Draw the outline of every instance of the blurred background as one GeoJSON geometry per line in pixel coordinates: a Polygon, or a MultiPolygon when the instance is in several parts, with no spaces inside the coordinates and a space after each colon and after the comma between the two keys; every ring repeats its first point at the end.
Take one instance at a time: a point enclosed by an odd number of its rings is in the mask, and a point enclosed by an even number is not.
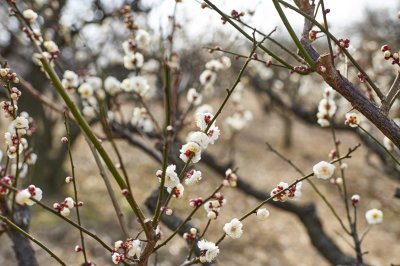
{"type": "MultiPolygon", "coordinates": [[[[103,80],[112,75],[121,81],[130,74],[124,67],[122,43],[129,37],[119,10],[124,5],[130,5],[134,13],[135,23],[151,34],[151,45],[144,54],[146,63],[141,72],[148,80],[153,92],[146,100],[157,118],[162,118],[162,70],[159,62],[163,57],[162,50],[171,44],[172,57],[178,66],[174,78],[176,86],[177,115],[187,108],[186,93],[188,88],[200,88],[199,77],[208,61],[225,56],[231,57],[232,67],[219,75],[213,88],[204,92],[203,102],[217,110],[225,95],[225,89],[231,86],[244,61],[236,56],[208,49],[218,46],[224,50],[247,56],[252,46],[228,24],[222,24],[219,15],[209,9],[202,9],[196,0],[170,1],[115,1],[99,0],[37,1],[16,1],[22,10],[32,7],[40,16],[38,20],[44,39],[56,41],[61,51],[57,66],[60,76],[67,68],[83,76],[97,76],[103,80]],[[173,44],[167,40],[174,26],[173,44]]],[[[267,194],[281,181],[290,182],[300,177],[290,166],[267,149],[266,141],[284,154],[305,172],[310,172],[314,164],[322,160],[329,160],[329,153],[334,147],[330,128],[321,128],[317,122],[318,105],[326,86],[319,77],[291,75],[285,69],[269,67],[259,62],[252,62],[240,84],[236,98],[228,104],[217,122],[222,131],[221,139],[208,150],[208,154],[199,166],[204,178],[201,185],[187,190],[183,201],[173,203],[175,213],[183,218],[188,213],[187,200],[211,192],[221,181],[221,176],[228,167],[237,167],[240,179],[244,181],[238,188],[224,190],[228,203],[208,233],[210,240],[221,233],[223,224],[256,205],[263,196],[248,189],[247,185],[267,194]],[[233,118],[240,120],[241,124],[229,123],[233,118]]],[[[354,257],[354,253],[339,224],[327,207],[310,187],[304,183],[302,197],[296,210],[281,206],[267,206],[271,213],[270,220],[261,222],[252,217],[245,224],[242,239],[223,241],[217,265],[327,265],[335,264],[323,253],[310,232],[315,223],[342,253],[354,257]],[[305,218],[308,214],[316,218],[309,224],[305,218]]],[[[344,114],[352,108],[341,96],[335,95],[338,110],[333,126],[339,139],[342,154],[360,142],[361,147],[348,162],[347,178],[349,195],[360,194],[361,200],[358,214],[360,233],[369,228],[363,216],[369,208],[380,208],[384,213],[384,223],[372,227],[363,244],[366,262],[370,265],[399,265],[400,211],[400,199],[393,197],[400,180],[400,170],[380,147],[363,133],[344,125],[344,114]]],[[[350,52],[384,92],[394,79],[397,69],[384,60],[380,48],[384,44],[400,50],[399,4],[395,1],[352,0],[347,2],[327,0],[326,7],[331,9],[328,18],[330,29],[337,38],[350,38],[350,52]]],[[[24,183],[32,182],[43,188],[46,202],[51,205],[72,193],[71,187],[64,184],[65,177],[70,174],[66,148],[59,141],[64,134],[63,116],[43,105],[25,89],[21,87],[22,95],[20,106],[35,118],[35,132],[30,140],[38,157],[37,164],[30,168],[24,183]]],[[[81,200],[85,203],[82,213],[83,224],[110,244],[121,238],[114,212],[88,146],[77,128],[71,125],[71,138],[81,200]]],[[[6,2],[0,3],[0,61],[5,61],[31,86],[62,107],[62,101],[31,58],[33,51],[17,20],[9,16],[6,2]]],[[[115,128],[116,141],[133,184],[134,192],[143,204],[158,184],[154,174],[161,166],[136,143],[144,145],[158,152],[159,143],[155,137],[128,125],[129,138],[115,128]]],[[[69,256],[79,240],[79,234],[60,220],[36,206],[32,208],[31,233],[46,243],[70,265],[78,265],[79,257],[69,256]]],[[[242,20],[266,34],[277,28],[271,36],[295,53],[295,47],[291,42],[270,1],[248,1],[231,0],[213,2],[228,14],[234,9],[245,14],[242,20]]],[[[184,259],[188,249],[186,242],[178,236],[172,244],[160,250],[157,257],[160,265],[179,265],[184,259]]],[[[317,186],[335,207],[341,217],[345,217],[345,209],[335,185],[329,182],[318,181],[317,186]]],[[[88,254],[97,265],[112,265],[110,255],[96,243],[88,240],[88,254]]],[[[0,265],[16,265],[10,241],[4,236],[0,238],[0,265]]],[[[119,124],[129,124],[132,109],[140,104],[130,97],[122,96],[118,100],[126,119],[119,124]]],[[[195,128],[191,111],[183,129],[176,139],[184,142],[187,132],[195,128]]],[[[301,31],[303,19],[292,12],[286,11],[297,32],[301,31]]],[[[35,246],[40,265],[54,265],[50,257],[35,246]]],[[[190,223],[201,228],[205,226],[205,213],[201,210],[190,223]]],[[[382,142],[384,136],[366,121],[362,125],[382,142]]],[[[318,51],[328,51],[325,37],[315,41],[318,51]]],[[[358,84],[357,70],[348,67],[349,79],[358,84]]],[[[96,134],[103,135],[99,121],[90,119],[96,134]]],[[[267,46],[285,57],[280,47],[267,40],[267,46]]],[[[397,101],[389,116],[395,118],[399,116],[400,107],[397,101]]],[[[128,217],[132,233],[138,229],[133,217],[128,217]]],[[[345,61],[339,59],[338,69],[346,71],[345,61]]],[[[271,59],[259,50],[258,57],[266,61],[271,59]]],[[[122,208],[128,212],[129,206],[121,199],[122,208]]],[[[165,236],[171,233],[166,225],[163,230],[165,236]]],[[[393,148],[392,152],[398,157],[399,151],[393,148]]],[[[104,142],[105,147],[111,149],[110,143],[104,142]]],[[[2,121],[2,133],[7,130],[2,121]]],[[[360,89],[368,93],[367,89],[360,85],[360,89]]]]}

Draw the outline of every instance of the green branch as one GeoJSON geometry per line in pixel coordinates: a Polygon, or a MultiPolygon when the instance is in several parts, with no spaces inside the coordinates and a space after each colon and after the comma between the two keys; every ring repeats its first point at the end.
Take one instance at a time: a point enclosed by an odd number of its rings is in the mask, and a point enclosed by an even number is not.
{"type": "Polygon", "coordinates": [[[272,0],[275,7],[280,17],[292,39],[302,55],[308,64],[314,69],[316,65],[314,61],[310,56],[298,38],[286,16],[277,0],[272,0]]]}

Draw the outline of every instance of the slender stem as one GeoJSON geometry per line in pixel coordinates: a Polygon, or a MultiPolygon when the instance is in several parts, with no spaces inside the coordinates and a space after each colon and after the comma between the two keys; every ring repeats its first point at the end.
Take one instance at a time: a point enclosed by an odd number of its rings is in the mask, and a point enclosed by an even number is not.
{"type": "Polygon", "coordinates": [[[122,171],[124,179],[126,183],[127,188],[130,194],[132,194],[132,188],[130,183],[128,174],[123,161],[122,157],[116,144],[114,140],[113,133],[109,123],[107,120],[107,115],[104,106],[104,104],[100,104],[100,121],[103,127],[103,129],[107,137],[107,138],[111,145],[117,157],[120,168],[122,171]]]}
{"type": "Polygon", "coordinates": [[[202,206],[214,196],[214,194],[218,192],[223,186],[222,184],[220,185],[219,185],[217,189],[199,205],[195,207],[192,211],[186,218],[175,230],[165,241],[158,245],[154,248],[154,252],[160,248],[168,243],[179,231],[188,221],[190,221],[192,216],[196,213],[198,209],[202,206]]]}
{"type": "MultiPolygon", "coordinates": [[[[30,199],[43,208],[48,211],[59,217],[76,228],[83,231],[85,233],[90,236],[98,242],[106,249],[111,252],[113,249],[111,248],[106,244],[96,235],[92,233],[88,230],[71,220],[65,217],[58,212],[56,211],[52,208],[39,201],[32,197],[30,199]]],[[[10,186],[0,181],[0,185],[9,189],[15,192],[18,192],[18,189],[12,186],[10,186]]]]}
{"type": "MultiPolygon", "coordinates": [[[[341,175],[341,176],[343,183],[343,199],[345,206],[346,213],[348,221],[349,227],[350,225],[350,229],[352,232],[352,223],[350,213],[349,203],[348,198],[347,187],[346,178],[345,174],[344,169],[342,166],[342,162],[340,161],[339,160],[339,164],[341,175]]],[[[341,157],[340,156],[339,142],[336,136],[336,132],[332,122],[331,124],[331,128],[332,138],[335,148],[337,155],[337,157],[341,157]]]]}
{"type": "Polygon", "coordinates": [[[0,214],[0,219],[16,231],[17,231],[22,235],[38,245],[39,246],[44,250],[52,257],[61,265],[66,265],[63,261],[48,248],[45,245],[18,226],[6,217],[0,214]]]}
{"type": "Polygon", "coordinates": [[[91,142],[85,137],[85,138],[92,152],[94,158],[99,169],[101,177],[103,178],[106,187],[112,203],[118,218],[119,223],[122,231],[125,238],[129,238],[129,232],[128,227],[124,218],[124,215],[120,207],[111,183],[108,175],[101,161],[95,148],[91,142]]]}
{"type": "MultiPolygon", "coordinates": [[[[230,24],[244,36],[245,36],[248,40],[253,41],[253,40],[252,36],[251,36],[242,29],[234,22],[224,13],[210,1],[208,0],[204,0],[208,5],[209,6],[218,13],[230,24]]],[[[288,68],[293,70],[295,68],[278,56],[271,51],[269,49],[262,45],[258,46],[265,52],[280,63],[288,68]]]]}
{"type": "Polygon", "coordinates": [[[400,71],[398,71],[398,72],[395,79],[390,88],[387,94],[382,101],[382,104],[381,109],[387,114],[398,95],[400,91],[400,71]]]}
{"type": "MultiPolygon", "coordinates": [[[[294,53],[282,44],[277,41],[271,37],[270,36],[271,34],[266,35],[266,34],[255,28],[254,28],[248,24],[243,21],[239,19],[238,22],[244,26],[254,31],[263,36],[266,36],[266,39],[270,41],[276,45],[281,49],[296,59],[299,63],[306,64],[306,63],[303,58],[302,58],[295,53],[294,53]]],[[[274,65],[277,66],[281,66],[279,65],[274,65]]],[[[231,18],[233,17],[228,16],[231,18]]]]}
{"type": "MultiPolygon", "coordinates": [[[[79,202],[77,186],[76,181],[75,168],[72,155],[70,141],[68,141],[67,145],[68,149],[68,153],[70,162],[72,178],[72,182],[74,191],[74,196],[78,225],[81,226],[81,220],[79,208],[79,202]]],[[[85,265],[89,264],[88,263],[83,233],[81,229],[79,231],[80,235],[83,257],[84,257],[85,265]]],[[[65,112],[64,115],[64,123],[68,140],[70,140],[70,133],[69,126],[67,120],[67,116],[65,112]]]]}
{"type": "MultiPolygon", "coordinates": [[[[301,15],[309,20],[323,32],[329,36],[335,43],[337,45],[340,47],[338,39],[325,29],[326,28],[322,25],[316,20],[311,16],[310,16],[301,10],[300,10],[292,5],[282,0],[275,0],[277,1],[283,5],[301,15]]],[[[380,90],[374,83],[369,76],[345,48],[341,48],[342,50],[346,55],[352,63],[365,77],[365,78],[373,89],[379,98],[382,100],[384,96],[382,92],[380,90]]]]}
{"type": "MultiPolygon", "coordinates": [[[[164,196],[166,173],[168,162],[169,144],[170,140],[169,136],[170,134],[167,129],[171,124],[171,107],[170,105],[171,101],[170,96],[171,98],[170,91],[170,71],[167,62],[165,62],[164,67],[164,103],[165,117],[164,134],[163,153],[163,157],[162,172],[161,181],[159,187],[159,195],[157,201],[155,212],[153,219],[153,227],[156,227],[162,214],[161,210],[161,206],[164,196]]],[[[186,165],[191,161],[189,159],[186,165]]],[[[171,193],[169,196],[172,196],[172,191],[171,193]]],[[[184,171],[183,169],[181,173],[184,171]]]]}
{"type": "Polygon", "coordinates": [[[203,231],[202,230],[202,234],[196,239],[193,239],[193,241],[191,245],[191,247],[189,251],[189,253],[186,260],[190,260],[193,252],[194,251],[194,247],[195,245],[198,241],[198,240],[203,238],[208,229],[210,225],[212,220],[210,219],[208,219],[207,223],[203,231]]]}
{"type": "Polygon", "coordinates": [[[352,225],[353,240],[354,242],[356,255],[357,261],[360,266],[364,265],[363,260],[363,254],[361,248],[361,242],[358,236],[357,227],[357,208],[354,204],[353,208],[354,210],[354,222],[352,225]]]}
{"type": "Polygon", "coordinates": [[[280,17],[292,39],[308,64],[313,68],[315,68],[315,64],[316,65],[314,61],[303,46],[298,38],[286,16],[277,0],[272,0],[275,7],[280,17]]]}
{"type": "Polygon", "coordinates": [[[146,103],[141,95],[137,94],[138,99],[141,104],[145,109],[147,113],[152,121],[156,129],[157,134],[161,134],[161,130],[159,125],[158,124],[157,120],[155,118],[150,109],[146,103]]]}
{"type": "MultiPolygon", "coordinates": [[[[242,221],[249,217],[250,215],[255,214],[257,210],[270,201],[284,193],[300,182],[301,182],[315,175],[313,174],[315,173],[310,173],[298,179],[297,179],[285,189],[261,202],[254,208],[242,216],[239,220],[242,221]]],[[[358,145],[353,148],[349,149],[349,150],[346,155],[331,161],[330,163],[332,164],[347,158],[351,158],[351,154],[361,145],[358,145]]],[[[225,232],[219,239],[216,243],[217,246],[221,241],[223,241],[226,235],[225,232]]]]}
{"type": "MultiPolygon", "coordinates": [[[[233,55],[238,58],[248,58],[248,56],[243,55],[233,52],[219,48],[204,47],[204,48],[211,50],[228,54],[233,55]]],[[[252,61],[256,61],[262,63],[266,65],[270,63],[268,61],[257,58],[252,57],[251,59],[252,61]]],[[[280,65],[274,64],[273,63],[270,65],[278,67],[282,67],[287,68],[285,67],[280,65]]]]}
{"type": "Polygon", "coordinates": [[[381,147],[385,150],[388,155],[396,162],[396,164],[400,165],[400,163],[396,157],[382,144],[371,134],[369,132],[359,125],[358,124],[358,128],[359,128],[370,137],[381,147]]]}
{"type": "MultiPolygon", "coordinates": [[[[325,24],[326,31],[329,31],[327,18],[326,13],[324,2],[324,0],[320,0],[320,2],[319,2],[321,5],[324,22],[324,26],[325,24]]],[[[331,42],[329,35],[326,35],[329,49],[331,57],[332,66],[334,66],[334,55],[331,42]]]]}
{"type": "MultiPolygon", "coordinates": [[[[339,215],[337,213],[333,206],[327,199],[314,183],[311,180],[307,179],[306,181],[310,184],[313,189],[324,202],[328,207],[339,222],[341,226],[346,233],[350,235],[351,234],[349,230],[350,229],[347,229],[339,215]]],[[[266,143],[270,151],[274,153],[279,157],[286,162],[293,168],[301,175],[304,176],[304,172],[291,161],[278,151],[272,147],[269,143],[266,143]]]]}

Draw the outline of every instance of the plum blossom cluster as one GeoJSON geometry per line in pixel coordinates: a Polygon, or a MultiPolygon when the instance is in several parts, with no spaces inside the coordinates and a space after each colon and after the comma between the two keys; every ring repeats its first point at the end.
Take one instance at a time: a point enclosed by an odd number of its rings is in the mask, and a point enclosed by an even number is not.
{"type": "Polygon", "coordinates": [[[183,238],[187,240],[192,240],[196,239],[197,235],[197,231],[198,232],[196,228],[191,228],[189,231],[183,234],[183,238]]]}
{"type": "Polygon", "coordinates": [[[336,112],[337,108],[336,104],[334,100],[334,90],[329,87],[324,90],[323,97],[319,103],[318,108],[317,119],[318,117],[318,124],[322,127],[326,127],[330,126],[330,120],[332,119],[336,112]]]}
{"type": "Polygon", "coordinates": [[[215,260],[215,259],[218,255],[220,251],[218,247],[215,243],[203,239],[199,241],[198,241],[197,245],[200,250],[199,260],[203,263],[207,262],[211,262],[215,260]]]}
{"type": "Polygon", "coordinates": [[[360,121],[360,116],[356,113],[347,113],[346,116],[345,125],[347,125],[351,127],[357,127],[359,125],[360,121]]]}
{"type": "Polygon", "coordinates": [[[12,176],[5,176],[1,178],[0,179],[0,195],[7,195],[9,192],[9,188],[7,187],[6,186],[11,186],[12,184],[12,176]],[[1,184],[4,184],[5,186],[1,186],[1,184]]]}
{"type": "Polygon", "coordinates": [[[236,173],[230,168],[226,170],[224,179],[223,184],[225,186],[227,186],[236,187],[237,183],[237,178],[238,180],[236,173]]]}
{"type": "Polygon", "coordinates": [[[400,65],[399,52],[392,52],[391,48],[387,45],[383,45],[381,48],[382,53],[385,60],[390,60],[391,58],[392,62],[390,62],[394,65],[395,64],[400,65]]]}
{"type": "Polygon", "coordinates": [[[71,197],[66,197],[63,202],[53,204],[53,208],[58,211],[61,215],[65,217],[69,216],[72,208],[76,207],[83,206],[83,203],[81,202],[76,203],[71,197]]]}
{"type": "Polygon", "coordinates": [[[214,84],[217,78],[217,74],[219,71],[229,69],[231,65],[231,61],[229,57],[224,56],[218,59],[213,59],[207,62],[205,66],[205,70],[201,73],[199,78],[200,82],[203,87],[205,91],[210,92],[214,91],[214,84]]]}
{"type": "Polygon", "coordinates": [[[209,112],[201,107],[199,107],[195,115],[196,124],[201,131],[191,132],[188,135],[186,144],[184,144],[180,150],[180,158],[186,163],[196,163],[200,161],[201,157],[201,152],[207,148],[209,144],[214,144],[219,137],[220,133],[219,127],[215,126],[214,115],[209,112]]]}
{"type": "Polygon", "coordinates": [[[132,114],[131,123],[132,125],[146,133],[151,133],[154,129],[154,124],[149,115],[147,110],[145,108],[135,107],[132,114]]]}
{"type": "Polygon", "coordinates": [[[39,201],[42,199],[42,191],[41,189],[34,186],[35,185],[29,185],[28,188],[18,191],[15,198],[16,203],[20,205],[26,205],[31,206],[35,204],[35,201],[31,200],[33,199],[39,201]]]}
{"type": "Polygon", "coordinates": [[[149,33],[142,29],[139,29],[138,25],[136,24],[130,11],[130,6],[124,6],[121,10],[121,12],[124,16],[124,20],[125,26],[133,35],[133,37],[123,42],[123,48],[125,55],[123,59],[124,65],[126,69],[133,70],[139,69],[143,66],[144,60],[144,55],[139,51],[147,49],[151,42],[151,37],[149,33]]]}
{"type": "Polygon", "coordinates": [[[210,219],[217,219],[218,216],[222,206],[226,204],[227,200],[224,197],[223,193],[222,192],[218,192],[214,194],[210,200],[204,203],[204,208],[207,213],[207,218],[210,219]]]}
{"type": "MultiPolygon", "coordinates": [[[[36,164],[37,155],[30,146],[28,140],[35,130],[34,120],[27,112],[23,111],[18,114],[18,105],[22,92],[16,87],[19,82],[17,74],[7,67],[0,67],[0,83],[5,88],[8,95],[7,99],[0,102],[1,110],[8,123],[8,128],[4,135],[4,139],[6,146],[6,151],[8,159],[7,163],[8,167],[9,175],[4,176],[0,179],[5,185],[12,186],[16,185],[19,178],[23,178],[27,176],[28,172],[28,166],[36,164]]],[[[16,198],[17,203],[31,205],[35,202],[29,199],[32,197],[38,200],[42,199],[42,191],[38,188],[32,185],[26,189],[18,192],[16,198]]],[[[7,188],[3,186],[0,189],[2,194],[8,192],[7,188]]],[[[0,160],[2,159],[3,154],[1,151],[0,160]]]]}
{"type": "Polygon", "coordinates": [[[298,199],[302,196],[301,195],[302,182],[299,182],[289,187],[289,183],[281,182],[271,191],[270,196],[274,198],[272,199],[275,201],[285,202],[289,199],[298,199]]]}
{"type": "MultiPolygon", "coordinates": [[[[170,164],[172,165],[167,166],[165,173],[165,178],[164,185],[167,189],[167,191],[171,194],[172,192],[172,196],[176,198],[182,198],[184,193],[184,187],[180,182],[180,180],[177,173],[176,172],[176,165],[170,164]]],[[[163,170],[158,170],[156,173],[157,178],[158,176],[159,182],[161,182],[163,174],[163,170]]]]}
{"type": "Polygon", "coordinates": [[[141,242],[139,239],[128,239],[125,241],[119,240],[114,243],[114,246],[111,257],[114,264],[118,264],[124,262],[126,258],[134,259],[138,259],[139,258],[142,251],[141,242]]]}

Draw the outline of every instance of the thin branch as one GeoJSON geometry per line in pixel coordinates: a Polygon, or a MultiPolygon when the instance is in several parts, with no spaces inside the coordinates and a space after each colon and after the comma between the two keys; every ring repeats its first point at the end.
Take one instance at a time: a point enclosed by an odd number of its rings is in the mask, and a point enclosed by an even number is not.
{"type": "MultiPolygon", "coordinates": [[[[226,21],[230,24],[244,36],[245,36],[248,40],[253,41],[253,40],[252,36],[251,36],[243,30],[231,19],[217,7],[210,1],[208,0],[204,0],[208,5],[210,7],[223,17],[226,21]]],[[[288,68],[293,70],[295,68],[264,46],[260,44],[260,48],[273,58],[288,68]]]]}
{"type": "Polygon", "coordinates": [[[279,15],[287,30],[295,44],[306,61],[312,68],[315,68],[315,63],[313,59],[310,56],[308,52],[303,46],[298,38],[286,16],[277,0],[272,0],[275,7],[279,15]]]}
{"type": "MultiPolygon", "coordinates": [[[[67,145],[68,149],[68,153],[70,162],[72,177],[72,181],[74,192],[74,196],[78,225],[81,226],[81,219],[79,209],[79,203],[77,186],[76,181],[75,168],[74,164],[71,150],[70,137],[70,132],[67,120],[67,115],[68,114],[64,113],[64,123],[66,131],[68,141],[67,145]]],[[[87,256],[86,251],[83,233],[81,229],[79,230],[80,236],[83,256],[84,258],[85,264],[88,264],[87,256]]]]}
{"type": "Polygon", "coordinates": [[[6,217],[0,214],[0,219],[4,222],[14,230],[18,231],[21,234],[35,243],[39,246],[44,250],[60,264],[66,266],[66,264],[45,245],[25,231],[15,224],[10,220],[6,217]]]}
{"type": "Polygon", "coordinates": [[[390,109],[400,92],[400,71],[399,71],[396,76],[396,77],[387,94],[382,100],[381,110],[387,114],[389,113],[390,109]]]}

